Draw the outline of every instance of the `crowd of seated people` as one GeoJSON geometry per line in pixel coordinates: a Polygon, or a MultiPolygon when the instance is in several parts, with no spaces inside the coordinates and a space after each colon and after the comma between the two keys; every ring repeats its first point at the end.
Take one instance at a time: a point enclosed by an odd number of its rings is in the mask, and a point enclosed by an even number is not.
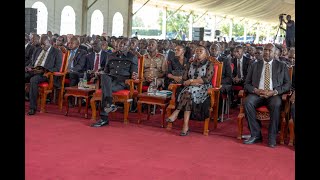
{"type": "MultiPolygon", "coordinates": [[[[174,40],[139,39],[135,37],[130,38],[101,35],[62,35],[49,33],[41,36],[35,33],[25,34],[25,52],[26,82],[31,84],[30,89],[26,95],[26,99],[30,101],[29,115],[35,115],[37,108],[37,86],[40,82],[49,81],[44,72],[33,72],[34,67],[41,66],[53,72],[59,71],[61,64],[62,53],[69,53],[67,67],[67,76],[70,80],[69,86],[76,86],[86,71],[88,81],[96,82],[96,74],[110,74],[110,72],[117,72],[110,63],[117,59],[128,61],[130,66],[121,65],[123,69],[122,74],[117,75],[121,80],[121,84],[113,83],[115,77],[103,75],[100,86],[102,87],[103,96],[101,118],[93,127],[98,127],[110,124],[106,115],[115,110],[116,106],[112,104],[111,93],[117,90],[129,88],[122,83],[126,79],[137,78],[138,59],[144,56],[144,77],[143,86],[155,85],[160,89],[168,89],[169,84],[178,83],[183,85],[177,92],[177,109],[167,120],[171,122],[177,118],[180,111],[184,112],[184,125],[181,132],[182,136],[188,135],[188,123],[191,111],[195,111],[196,106],[205,102],[208,96],[206,93],[211,84],[210,80],[213,75],[213,66],[207,59],[210,55],[223,63],[221,94],[226,93],[232,98],[232,108],[237,108],[240,102],[237,98],[238,89],[233,89],[234,86],[239,86],[255,96],[269,99],[274,96],[279,97],[284,91],[288,91],[287,86],[278,90],[275,83],[268,88],[278,92],[263,90],[260,79],[253,78],[252,74],[258,63],[267,58],[266,54],[270,54],[268,58],[290,67],[295,65],[295,48],[288,49],[280,45],[266,45],[244,44],[233,42],[186,41],[174,40]]],[[[248,144],[261,141],[259,129],[254,129],[256,124],[251,125],[254,117],[249,117],[249,129],[254,132],[248,144]]],[[[273,129],[271,133],[271,145],[274,145],[274,133],[277,129],[273,129]]],[[[246,108],[246,114],[252,114],[252,109],[246,108]]],[[[221,104],[218,115],[221,115],[221,104]]],[[[68,102],[72,105],[73,99],[68,102]]],[[[278,117],[277,113],[274,118],[278,117]]]]}

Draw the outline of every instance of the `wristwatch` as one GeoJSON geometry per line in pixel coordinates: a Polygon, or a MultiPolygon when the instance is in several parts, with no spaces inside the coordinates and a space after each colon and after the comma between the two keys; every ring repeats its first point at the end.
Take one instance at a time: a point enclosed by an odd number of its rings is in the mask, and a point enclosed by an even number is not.
{"type": "Polygon", "coordinates": [[[278,92],[275,88],[274,92],[275,90],[275,94],[273,96],[279,95],[278,94],[278,92]]]}

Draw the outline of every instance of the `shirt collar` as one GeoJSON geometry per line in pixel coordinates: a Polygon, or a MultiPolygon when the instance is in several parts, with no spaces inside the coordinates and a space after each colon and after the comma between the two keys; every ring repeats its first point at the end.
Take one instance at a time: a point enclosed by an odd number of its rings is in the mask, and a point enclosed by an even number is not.
{"type": "Polygon", "coordinates": [[[97,54],[95,51],[95,55],[98,54],[101,56],[101,54],[102,50],[100,50],[97,54]]]}
{"type": "Polygon", "coordinates": [[[77,52],[78,48],[77,48],[73,50],[70,50],[75,54],[77,52]]]}
{"type": "Polygon", "coordinates": [[[264,61],[264,64],[269,63],[267,64],[271,65],[273,61],[273,59],[268,62],[264,61]]]}
{"type": "Polygon", "coordinates": [[[25,46],[25,49],[29,44],[28,42],[25,46]]]}

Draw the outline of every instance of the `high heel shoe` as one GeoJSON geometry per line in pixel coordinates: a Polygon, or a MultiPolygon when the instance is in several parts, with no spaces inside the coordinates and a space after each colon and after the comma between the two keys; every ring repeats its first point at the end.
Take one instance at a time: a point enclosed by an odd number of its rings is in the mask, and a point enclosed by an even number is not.
{"type": "Polygon", "coordinates": [[[169,118],[166,118],[166,122],[168,122],[173,123],[176,119],[173,120],[169,118]]]}
{"type": "Polygon", "coordinates": [[[180,134],[180,136],[185,136],[189,135],[189,129],[185,132],[181,131],[180,134]]]}

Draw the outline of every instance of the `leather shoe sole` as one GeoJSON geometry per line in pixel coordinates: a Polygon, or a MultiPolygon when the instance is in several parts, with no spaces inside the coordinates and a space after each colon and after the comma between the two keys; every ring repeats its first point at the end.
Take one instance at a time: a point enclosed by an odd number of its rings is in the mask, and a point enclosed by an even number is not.
{"type": "Polygon", "coordinates": [[[27,114],[30,115],[34,115],[36,113],[35,110],[32,109],[31,108],[27,114]]]}

